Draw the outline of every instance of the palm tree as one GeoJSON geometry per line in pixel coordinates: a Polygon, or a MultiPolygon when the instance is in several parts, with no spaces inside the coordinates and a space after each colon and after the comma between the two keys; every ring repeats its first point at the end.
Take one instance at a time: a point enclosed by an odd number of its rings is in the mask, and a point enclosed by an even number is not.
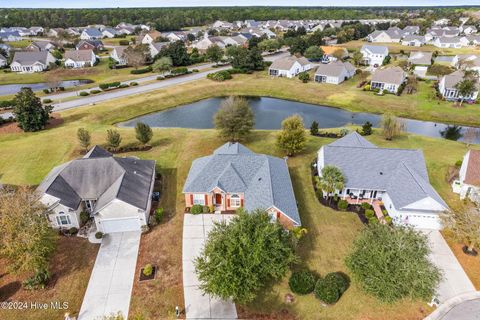
{"type": "Polygon", "coordinates": [[[340,169],[334,166],[328,165],[321,169],[321,175],[319,185],[320,189],[326,194],[329,199],[329,204],[331,201],[332,195],[335,191],[343,189],[345,181],[343,174],[340,169]]]}

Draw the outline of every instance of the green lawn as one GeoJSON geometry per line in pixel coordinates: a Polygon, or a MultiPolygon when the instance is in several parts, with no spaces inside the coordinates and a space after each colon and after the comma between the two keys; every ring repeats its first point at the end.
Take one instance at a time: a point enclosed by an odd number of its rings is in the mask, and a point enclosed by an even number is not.
{"type": "MultiPolygon", "coordinates": [[[[38,184],[54,166],[80,156],[79,149],[76,139],[76,130],[81,126],[91,131],[93,144],[104,144],[107,129],[112,128],[112,123],[125,120],[137,115],[167,108],[212,96],[236,93],[240,94],[277,96],[305,101],[329,104],[342,96],[334,86],[301,83],[296,79],[271,79],[263,74],[256,74],[252,76],[235,76],[235,80],[220,83],[204,80],[153,92],[63,112],[61,114],[65,122],[56,128],[34,133],[20,133],[2,134],[0,141],[0,182],[14,184],[38,184]]],[[[147,284],[135,283],[131,305],[131,315],[143,315],[148,319],[173,318],[174,306],[183,304],[183,293],[181,275],[181,238],[184,202],[181,191],[192,160],[200,156],[208,155],[217,147],[223,143],[213,130],[154,129],[153,147],[150,151],[129,153],[145,159],[157,160],[157,167],[164,177],[163,193],[161,205],[166,211],[166,220],[143,238],[139,258],[139,268],[147,263],[154,263],[160,266],[162,271],[157,279],[147,284]]],[[[314,195],[310,177],[310,164],[320,146],[333,140],[324,138],[309,137],[305,152],[288,160],[302,221],[309,232],[300,245],[298,251],[302,265],[308,267],[322,275],[332,271],[345,271],[344,258],[362,225],[354,214],[335,212],[320,205],[314,195]]],[[[248,318],[263,313],[266,317],[283,316],[286,309],[290,315],[303,319],[422,319],[430,310],[424,302],[404,301],[390,305],[386,305],[363,293],[355,282],[336,305],[328,308],[323,308],[313,296],[297,297],[295,303],[289,305],[283,304],[284,296],[288,291],[287,277],[282,282],[269,287],[258,300],[248,306],[240,306],[241,314],[248,318]]],[[[382,147],[421,148],[424,152],[432,184],[453,209],[463,205],[452,192],[446,178],[447,168],[463,156],[468,148],[462,143],[410,135],[405,135],[391,142],[386,142],[375,129],[375,134],[367,139],[382,147]]],[[[383,101],[385,109],[392,106],[391,101],[404,101],[404,97],[387,96],[381,97],[356,89],[354,80],[342,85],[352,94],[344,100],[352,99],[351,108],[366,108],[373,101],[383,101]]],[[[279,156],[285,155],[275,147],[276,131],[255,131],[245,144],[254,151],[279,156]]],[[[118,128],[123,138],[122,144],[135,143],[134,129],[118,128]]],[[[27,319],[35,319],[34,313],[21,313],[27,319]]],[[[407,96],[412,104],[415,96],[407,96]]],[[[425,108],[416,103],[414,108],[425,108]]],[[[368,110],[377,112],[379,107],[368,110]]]]}
{"type": "Polygon", "coordinates": [[[11,47],[21,49],[26,47],[32,43],[32,40],[26,39],[21,39],[23,40],[7,42],[11,47]]]}

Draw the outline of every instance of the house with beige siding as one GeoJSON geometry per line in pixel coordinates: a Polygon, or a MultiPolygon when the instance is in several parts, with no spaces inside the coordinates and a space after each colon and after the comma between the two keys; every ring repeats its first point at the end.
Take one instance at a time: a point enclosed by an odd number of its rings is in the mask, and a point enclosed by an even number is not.
{"type": "Polygon", "coordinates": [[[292,55],[274,60],[272,64],[270,65],[269,70],[269,75],[279,77],[286,77],[290,78],[294,77],[300,73],[306,71],[310,70],[312,67],[311,63],[306,58],[302,57],[297,57],[292,55]]]}
{"type": "Polygon", "coordinates": [[[402,68],[398,67],[389,67],[391,68],[378,69],[372,74],[371,85],[371,90],[378,89],[381,91],[386,91],[392,93],[397,93],[400,87],[405,81],[406,78],[405,73],[402,68]]]}
{"type": "Polygon", "coordinates": [[[195,205],[208,206],[216,213],[233,212],[240,208],[250,211],[257,209],[262,209],[267,211],[273,220],[277,220],[283,225],[288,228],[301,225],[299,214],[287,164],[285,159],[255,153],[239,143],[227,143],[214,151],[212,155],[199,158],[194,160],[183,188],[186,208],[190,208],[195,205]]]}

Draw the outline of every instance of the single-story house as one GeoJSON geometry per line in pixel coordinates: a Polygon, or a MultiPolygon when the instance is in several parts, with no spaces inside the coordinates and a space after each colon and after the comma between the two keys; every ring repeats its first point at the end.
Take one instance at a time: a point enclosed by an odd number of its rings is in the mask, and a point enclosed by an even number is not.
{"type": "Polygon", "coordinates": [[[150,53],[151,57],[154,57],[159,53],[162,48],[169,45],[169,42],[153,42],[149,44],[150,53]]]}
{"type": "Polygon", "coordinates": [[[166,32],[161,35],[166,38],[171,42],[182,41],[184,41],[187,37],[187,33],[183,31],[173,31],[169,32],[166,32]]]}
{"type": "Polygon", "coordinates": [[[331,62],[336,61],[338,60],[337,56],[341,57],[341,59],[348,57],[348,52],[346,48],[337,46],[321,46],[322,51],[324,52],[324,56],[322,58],[321,62],[323,63],[327,63],[331,62]]]}
{"type": "Polygon", "coordinates": [[[459,194],[461,199],[469,198],[472,201],[480,205],[480,150],[469,150],[464,156],[460,170],[458,179],[454,180],[452,184],[453,192],[459,194]]]}
{"type": "Polygon", "coordinates": [[[48,208],[47,215],[52,228],[80,228],[80,212],[86,212],[94,219],[97,230],[104,233],[131,231],[141,230],[142,226],[147,225],[151,207],[151,199],[155,178],[155,160],[141,160],[137,158],[121,157],[115,157],[110,153],[100,147],[94,146],[84,157],[64,163],[54,168],[41,183],[37,189],[40,196],[40,201],[48,208]]]}
{"type": "Polygon", "coordinates": [[[350,62],[335,61],[328,64],[320,64],[315,72],[314,81],[321,83],[339,84],[355,75],[356,69],[350,62]]]}
{"type": "Polygon", "coordinates": [[[418,35],[420,32],[420,27],[418,26],[407,26],[403,29],[403,33],[405,36],[412,35],[418,35]]]}
{"type": "Polygon", "coordinates": [[[96,28],[87,28],[83,30],[80,36],[80,39],[85,40],[94,40],[101,39],[103,36],[102,32],[96,28]]]}
{"type": "Polygon", "coordinates": [[[366,65],[375,67],[376,68],[382,65],[385,58],[388,56],[389,52],[388,47],[384,46],[366,45],[365,43],[360,50],[361,54],[362,52],[363,58],[362,63],[366,64],[366,65]]]}
{"type": "Polygon", "coordinates": [[[94,66],[96,60],[96,56],[93,50],[71,50],[65,52],[64,59],[65,59],[64,63],[65,67],[70,68],[77,68],[90,67],[94,66]]]}
{"type": "Polygon", "coordinates": [[[6,57],[4,57],[1,53],[0,56],[0,68],[2,68],[6,66],[7,66],[8,62],[6,57]]]}
{"type": "Polygon", "coordinates": [[[395,30],[376,30],[367,36],[367,40],[370,42],[389,43],[397,43],[401,41],[402,35],[401,33],[395,30]]]}
{"type": "Polygon", "coordinates": [[[141,43],[144,44],[149,44],[153,42],[156,42],[158,38],[162,37],[162,33],[156,30],[152,30],[145,34],[141,40],[141,43]]]}
{"type": "Polygon", "coordinates": [[[269,68],[269,76],[286,77],[291,78],[297,75],[302,72],[310,70],[312,67],[311,63],[306,58],[302,57],[299,58],[295,56],[286,56],[288,57],[279,58],[273,61],[269,68]]]}
{"type": "Polygon", "coordinates": [[[128,65],[127,64],[127,60],[124,54],[124,50],[128,47],[126,46],[115,46],[111,52],[110,55],[111,58],[117,62],[117,65],[122,66],[128,65]]]}
{"type": "Polygon", "coordinates": [[[433,41],[433,45],[440,48],[461,48],[463,45],[460,37],[441,37],[437,38],[433,41]]]}
{"type": "Polygon", "coordinates": [[[399,67],[388,67],[390,68],[379,69],[375,70],[372,76],[371,82],[370,87],[371,85],[371,90],[378,89],[381,91],[387,91],[391,93],[397,93],[400,87],[405,81],[406,77],[405,73],[403,69],[399,67]]]}
{"type": "Polygon", "coordinates": [[[410,35],[406,36],[402,39],[401,44],[404,46],[413,46],[418,47],[422,46],[426,44],[426,41],[425,36],[415,35],[410,35]]]}
{"type": "Polygon", "coordinates": [[[453,101],[463,100],[470,101],[475,101],[478,96],[478,87],[479,89],[478,80],[476,83],[477,88],[476,91],[469,95],[464,97],[461,96],[456,86],[459,83],[464,80],[465,76],[465,72],[462,70],[457,70],[450,74],[442,77],[439,82],[438,89],[440,93],[445,99],[453,101]]]}
{"type": "Polygon", "coordinates": [[[474,34],[478,32],[477,28],[475,26],[471,25],[463,25],[461,28],[463,33],[466,35],[474,34]]]}
{"type": "Polygon", "coordinates": [[[19,41],[21,40],[21,36],[19,32],[17,31],[9,31],[7,32],[0,32],[0,40],[7,42],[19,41]]]}
{"type": "Polygon", "coordinates": [[[116,29],[112,28],[106,28],[101,31],[103,39],[104,38],[113,38],[118,35],[120,34],[116,29]]]}
{"type": "Polygon", "coordinates": [[[479,56],[475,54],[461,54],[463,55],[459,55],[455,56],[454,60],[455,66],[456,68],[460,68],[466,70],[471,70],[476,71],[480,73],[480,56],[479,56]]]}
{"type": "Polygon", "coordinates": [[[16,72],[27,72],[25,73],[41,72],[47,70],[51,63],[55,63],[56,59],[52,55],[50,52],[46,51],[39,52],[29,51],[25,51],[21,52],[15,52],[14,57],[10,66],[11,71],[16,72]]]}
{"type": "Polygon", "coordinates": [[[98,40],[81,40],[76,46],[76,50],[92,50],[95,52],[97,52],[99,50],[103,50],[104,47],[102,41],[98,40]]]}
{"type": "Polygon", "coordinates": [[[285,159],[255,153],[239,143],[227,143],[214,151],[212,155],[194,159],[183,188],[185,199],[186,207],[190,208],[194,205],[211,206],[215,212],[234,211],[242,207],[248,211],[259,209],[267,210],[273,220],[277,220],[283,225],[288,228],[301,225],[299,214],[287,164],[285,159]]]}
{"type": "Polygon", "coordinates": [[[327,145],[321,147],[318,152],[317,165],[319,177],[324,166],[335,166],[341,171],[345,179],[344,188],[335,192],[341,198],[354,202],[367,201],[371,203],[376,211],[381,210],[382,204],[395,224],[412,226],[416,228],[442,229],[440,215],[448,209],[447,205],[431,185],[429,179],[424,157],[421,150],[416,150],[392,148],[380,148],[371,143],[355,131],[327,145]]]}
{"type": "Polygon", "coordinates": [[[422,51],[412,51],[409,56],[408,61],[411,65],[417,65],[430,66],[432,63],[432,52],[422,51]]]}
{"type": "Polygon", "coordinates": [[[55,49],[56,47],[56,45],[51,42],[47,41],[35,41],[33,42],[25,48],[25,50],[30,51],[51,51],[55,49]]]}
{"type": "Polygon", "coordinates": [[[49,37],[57,37],[63,32],[65,32],[65,29],[61,28],[52,28],[48,30],[47,35],[49,37]]]}

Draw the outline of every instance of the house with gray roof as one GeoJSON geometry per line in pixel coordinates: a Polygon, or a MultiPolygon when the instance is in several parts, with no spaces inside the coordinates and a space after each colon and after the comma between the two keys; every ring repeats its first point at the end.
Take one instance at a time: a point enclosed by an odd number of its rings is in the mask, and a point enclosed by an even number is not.
{"type": "Polygon", "coordinates": [[[386,91],[394,94],[398,92],[400,86],[404,83],[406,78],[405,73],[402,68],[398,67],[392,67],[381,69],[377,69],[372,75],[370,86],[371,90],[378,89],[381,91],[386,91]]]}
{"type": "Polygon", "coordinates": [[[362,63],[366,65],[375,67],[376,68],[382,65],[384,60],[389,54],[389,52],[388,47],[384,46],[370,45],[364,44],[360,50],[363,56],[362,63]]]}
{"type": "Polygon", "coordinates": [[[262,209],[267,211],[273,219],[277,220],[288,228],[301,225],[301,222],[287,164],[285,159],[255,153],[239,143],[227,143],[214,151],[212,155],[199,158],[193,161],[187,178],[183,188],[185,199],[186,207],[190,208],[194,205],[210,206],[216,212],[234,211],[241,208],[251,211],[257,209],[262,209]]]}
{"type": "Polygon", "coordinates": [[[64,62],[64,66],[68,68],[78,68],[91,67],[95,65],[97,59],[95,54],[93,50],[89,49],[90,50],[72,50],[66,51],[64,57],[65,61],[64,62]]]}
{"type": "Polygon", "coordinates": [[[23,72],[27,73],[40,72],[47,70],[51,63],[55,63],[56,60],[50,52],[46,51],[37,52],[31,51],[25,51],[21,52],[16,52],[10,66],[12,72],[23,72]]]}
{"type": "Polygon", "coordinates": [[[411,51],[409,56],[408,61],[411,65],[417,65],[430,66],[432,63],[433,52],[424,51],[411,51]]]}
{"type": "Polygon", "coordinates": [[[439,37],[437,38],[432,42],[434,46],[441,48],[461,48],[463,45],[461,38],[456,36],[452,37],[442,36],[444,37],[439,37]]]}
{"type": "Polygon", "coordinates": [[[368,201],[373,204],[382,203],[395,224],[411,225],[416,228],[441,229],[440,214],[448,210],[448,206],[431,185],[429,179],[424,157],[421,150],[380,148],[371,143],[356,132],[353,132],[342,138],[337,140],[330,144],[322,146],[318,152],[317,167],[319,175],[325,166],[335,166],[341,171],[345,179],[344,189],[335,191],[343,199],[368,201]]]}
{"type": "Polygon", "coordinates": [[[25,50],[30,51],[50,51],[50,52],[56,48],[56,45],[49,41],[35,41],[33,42],[27,46],[25,50]]]}
{"type": "Polygon", "coordinates": [[[438,85],[438,89],[440,93],[446,100],[455,101],[465,100],[474,102],[478,97],[479,83],[477,79],[473,78],[471,79],[475,81],[476,90],[468,96],[462,96],[457,88],[457,86],[461,81],[465,80],[465,72],[462,70],[458,70],[450,74],[443,76],[440,80],[438,85]]]}
{"type": "Polygon", "coordinates": [[[355,75],[356,69],[351,63],[339,61],[335,61],[327,64],[320,64],[315,72],[314,81],[321,83],[339,84],[355,75]]]}
{"type": "Polygon", "coordinates": [[[413,46],[418,47],[422,46],[426,44],[426,40],[425,36],[415,35],[407,35],[402,39],[401,44],[404,46],[413,46]]]}
{"type": "Polygon", "coordinates": [[[123,158],[115,157],[110,153],[98,146],[94,146],[84,157],[67,162],[56,167],[46,176],[37,189],[40,196],[40,200],[47,208],[47,216],[52,228],[63,228],[80,227],[80,213],[85,212],[93,217],[97,230],[105,233],[131,231],[139,230],[148,223],[151,206],[151,196],[155,179],[155,161],[127,157],[123,158]]]}
{"type": "Polygon", "coordinates": [[[103,36],[102,32],[100,32],[100,30],[96,28],[85,28],[80,35],[80,39],[85,40],[97,40],[102,38],[103,36]]]}
{"type": "Polygon", "coordinates": [[[279,77],[286,77],[290,78],[294,77],[300,73],[306,71],[310,70],[312,67],[311,63],[306,58],[302,57],[297,57],[292,55],[285,57],[279,58],[273,61],[269,68],[269,75],[279,77]]]}

